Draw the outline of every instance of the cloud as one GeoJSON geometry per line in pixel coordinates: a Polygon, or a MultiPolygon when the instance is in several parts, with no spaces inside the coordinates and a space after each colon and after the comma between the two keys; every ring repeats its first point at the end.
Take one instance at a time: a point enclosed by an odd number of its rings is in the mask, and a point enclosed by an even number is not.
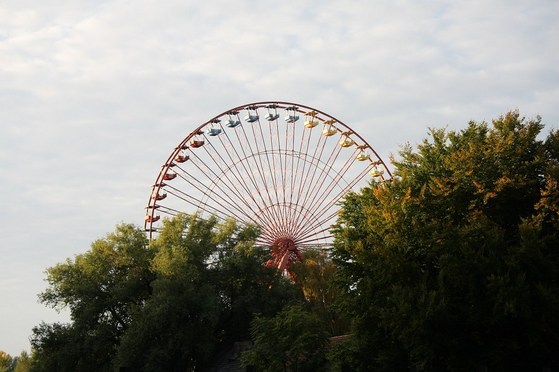
{"type": "MultiPolygon", "coordinates": [[[[0,269],[0,296],[19,306],[2,309],[4,323],[18,317],[15,309],[27,306],[43,283],[43,268],[88,249],[89,243],[123,221],[141,224],[150,187],[169,153],[193,128],[227,109],[250,102],[277,99],[310,105],[337,117],[362,135],[386,160],[403,142],[419,142],[428,126],[461,128],[470,120],[489,120],[515,107],[529,117],[540,113],[546,123],[557,126],[558,62],[559,4],[555,1],[465,1],[451,2],[377,1],[372,3],[360,0],[347,4],[334,1],[303,1],[298,3],[263,1],[212,2],[135,0],[99,1],[6,1],[0,5],[0,180],[1,224],[7,244],[0,249],[3,258],[0,269]]],[[[28,315],[25,326],[0,335],[0,347],[14,354],[27,345],[28,330],[51,312],[37,310],[37,318],[28,315]]]]}

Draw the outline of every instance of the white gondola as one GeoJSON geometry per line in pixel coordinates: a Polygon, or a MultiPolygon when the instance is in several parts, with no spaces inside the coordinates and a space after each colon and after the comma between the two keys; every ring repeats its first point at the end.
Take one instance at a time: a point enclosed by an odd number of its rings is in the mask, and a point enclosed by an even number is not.
{"type": "Polygon", "coordinates": [[[242,123],[238,120],[229,119],[225,124],[228,127],[233,128],[241,124],[242,123]]]}
{"type": "Polygon", "coordinates": [[[259,116],[257,115],[248,115],[245,117],[245,121],[250,122],[248,123],[256,122],[259,118],[259,116]]]}
{"type": "Polygon", "coordinates": [[[208,128],[206,132],[208,136],[216,136],[220,134],[221,133],[221,129],[217,128],[208,128]]]}
{"type": "Polygon", "coordinates": [[[279,118],[279,114],[276,114],[268,113],[265,117],[266,120],[270,121],[274,121],[278,119],[279,118]]]}
{"type": "Polygon", "coordinates": [[[295,115],[289,115],[285,117],[285,121],[288,123],[295,123],[299,118],[299,116],[295,115]]]}

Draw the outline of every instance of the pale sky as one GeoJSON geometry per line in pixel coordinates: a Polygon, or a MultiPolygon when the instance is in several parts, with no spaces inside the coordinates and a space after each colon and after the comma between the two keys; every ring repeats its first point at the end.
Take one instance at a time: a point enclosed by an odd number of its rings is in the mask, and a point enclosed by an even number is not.
{"type": "Polygon", "coordinates": [[[342,120],[368,141],[386,161],[404,142],[416,143],[425,137],[428,127],[464,128],[469,120],[488,121],[516,108],[528,119],[541,114],[547,130],[559,127],[559,2],[555,0],[384,1],[292,1],[88,0],[3,0],[0,4],[0,220],[3,242],[0,246],[0,348],[14,356],[28,349],[32,326],[67,318],[38,303],[36,295],[45,288],[44,269],[86,251],[94,240],[114,230],[116,223],[125,222],[141,225],[152,184],[171,150],[195,127],[230,108],[257,101],[280,100],[312,106],[342,120]]]}

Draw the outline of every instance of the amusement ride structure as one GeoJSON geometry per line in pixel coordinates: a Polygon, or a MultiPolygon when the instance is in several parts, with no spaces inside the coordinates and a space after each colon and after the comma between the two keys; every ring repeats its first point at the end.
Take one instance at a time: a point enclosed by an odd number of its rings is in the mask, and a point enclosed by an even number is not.
{"type": "Polygon", "coordinates": [[[335,222],[339,208],[339,201],[349,192],[365,186],[371,176],[383,180],[391,175],[386,165],[373,148],[359,135],[341,121],[321,111],[304,105],[286,102],[271,101],[252,103],[230,109],[201,124],[186,136],[170,154],[158,175],[149,198],[145,220],[145,228],[151,240],[157,233],[163,217],[198,211],[203,217],[212,215],[222,219],[233,218],[241,223],[258,225],[262,231],[256,243],[271,250],[271,258],[266,264],[287,271],[291,263],[301,259],[300,251],[308,247],[329,247],[332,243],[331,225],[335,222]]]}

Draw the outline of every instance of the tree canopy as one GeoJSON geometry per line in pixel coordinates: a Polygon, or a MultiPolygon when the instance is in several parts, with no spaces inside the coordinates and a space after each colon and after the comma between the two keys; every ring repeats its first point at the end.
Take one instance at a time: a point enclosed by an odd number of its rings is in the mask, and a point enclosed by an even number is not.
{"type": "Polygon", "coordinates": [[[297,293],[289,281],[275,270],[264,266],[266,252],[253,246],[253,241],[259,230],[252,226],[239,227],[233,220],[220,223],[215,219],[202,219],[195,215],[181,215],[166,222],[158,238],[148,245],[144,232],[134,226],[125,224],[116,227],[116,231],[93,243],[90,250],[47,270],[48,289],[39,296],[44,303],[56,308],[65,307],[70,310],[72,322],[68,324],[42,324],[34,328],[32,339],[34,371],[111,371],[118,367],[138,371],[172,371],[204,368],[217,351],[235,341],[248,339],[250,323],[256,314],[273,315],[297,297],[297,293]]]}
{"type": "MultiPolygon", "coordinates": [[[[92,244],[88,251],[46,270],[48,287],[40,296],[41,302],[53,307],[70,309],[71,323],[42,323],[33,329],[31,357],[21,354],[21,370],[46,371],[165,371],[206,370],[237,341],[252,340],[252,348],[241,355],[244,363],[262,371],[360,370],[397,371],[526,370],[559,369],[559,215],[559,131],[551,131],[545,137],[540,117],[529,120],[512,111],[490,123],[472,122],[460,132],[434,128],[416,148],[405,144],[394,164],[394,177],[387,181],[373,181],[366,188],[346,196],[333,231],[335,238],[333,252],[307,250],[302,261],[292,265],[289,277],[265,265],[270,253],[254,244],[259,228],[195,215],[181,215],[165,221],[157,238],[148,243],[143,230],[125,223],[92,244]]],[[[0,353],[0,369],[15,370],[14,358],[0,353]]]]}
{"type": "Polygon", "coordinates": [[[559,331],[559,253],[558,132],[552,131],[545,140],[540,139],[541,119],[527,120],[515,112],[510,112],[489,124],[472,122],[462,131],[430,130],[430,139],[425,140],[414,150],[409,144],[402,149],[399,160],[394,160],[394,177],[389,183],[376,183],[346,198],[335,232],[336,238],[335,256],[347,299],[345,306],[354,319],[354,339],[359,365],[378,370],[405,370],[412,367],[422,370],[465,370],[484,367],[494,370],[524,370],[558,366],[559,331]]]}

